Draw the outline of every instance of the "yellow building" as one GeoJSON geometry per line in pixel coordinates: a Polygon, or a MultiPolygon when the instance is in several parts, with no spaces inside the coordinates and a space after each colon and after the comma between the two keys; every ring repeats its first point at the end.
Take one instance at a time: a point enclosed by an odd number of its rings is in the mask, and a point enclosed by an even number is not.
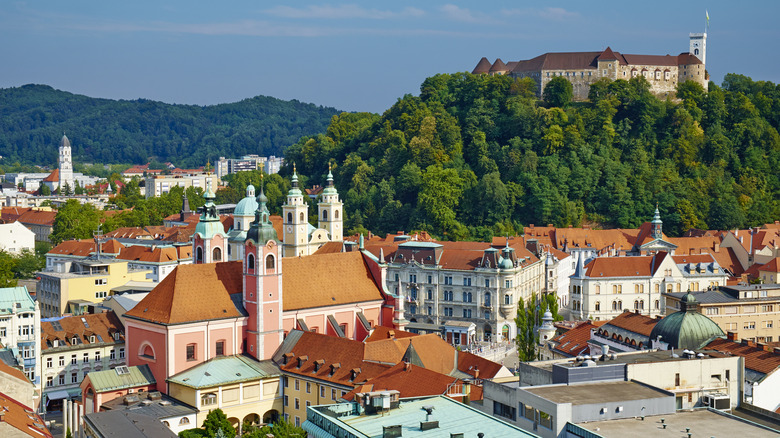
{"type": "Polygon", "coordinates": [[[245,423],[256,425],[273,422],[278,419],[283,408],[280,382],[281,374],[279,368],[270,360],[258,361],[246,356],[235,355],[217,357],[168,378],[168,395],[197,409],[197,426],[201,425],[210,411],[218,408],[222,410],[237,431],[245,423]]]}
{"type": "Polygon", "coordinates": [[[142,282],[152,282],[146,276],[152,272],[148,269],[129,269],[127,261],[91,258],[72,262],[67,272],[39,272],[39,277],[37,299],[41,304],[41,311],[42,317],[57,317],[66,313],[79,314],[84,313],[84,307],[93,304],[101,303],[109,294],[111,289],[124,285],[131,281],[142,282]]]}
{"type": "MultiPolygon", "coordinates": [[[[699,292],[691,292],[696,299],[701,313],[705,315],[717,324],[725,332],[734,332],[737,339],[746,339],[758,342],[775,342],[780,340],[780,285],[773,284],[751,285],[721,286],[715,290],[699,292]]],[[[665,300],[666,314],[670,314],[680,309],[680,300],[687,293],[683,292],[675,293],[664,293],[665,300]]]]}

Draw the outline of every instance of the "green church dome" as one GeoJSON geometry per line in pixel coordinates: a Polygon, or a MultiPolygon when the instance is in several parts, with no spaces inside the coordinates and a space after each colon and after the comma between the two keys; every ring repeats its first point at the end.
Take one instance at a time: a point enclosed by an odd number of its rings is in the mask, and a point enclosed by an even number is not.
{"type": "Polygon", "coordinates": [[[266,206],[267,200],[261,184],[261,190],[260,194],[257,198],[256,205],[258,205],[254,213],[255,215],[255,220],[250,224],[250,228],[247,233],[246,240],[252,240],[255,244],[262,245],[271,240],[278,241],[278,235],[270,220],[270,214],[266,206]]]}
{"type": "Polygon", "coordinates": [[[236,206],[234,210],[234,216],[254,216],[255,212],[258,207],[258,202],[255,197],[255,189],[253,185],[249,185],[246,190],[246,197],[240,200],[236,206]]]}
{"type": "Polygon", "coordinates": [[[671,348],[695,350],[702,347],[705,342],[715,337],[725,336],[723,330],[713,321],[698,311],[698,303],[695,297],[689,291],[681,300],[681,310],[665,317],[658,322],[651,332],[650,339],[656,340],[660,334],[662,342],[668,343],[671,348]]]}

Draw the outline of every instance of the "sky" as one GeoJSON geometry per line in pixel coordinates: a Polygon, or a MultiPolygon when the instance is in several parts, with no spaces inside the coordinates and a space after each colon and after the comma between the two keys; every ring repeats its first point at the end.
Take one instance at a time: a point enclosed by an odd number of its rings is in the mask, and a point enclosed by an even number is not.
{"type": "Polygon", "coordinates": [[[283,2],[236,0],[223,2],[146,0],[120,1],[41,0],[31,1],[4,0],[0,2],[0,89],[36,83],[79,94],[112,99],[149,99],[172,103],[206,105],[238,101],[258,95],[309,102],[348,111],[383,112],[405,94],[418,94],[423,79],[438,73],[471,71],[482,56],[507,62],[531,58],[546,52],[599,51],[609,46],[615,51],[631,54],[675,55],[689,50],[688,33],[705,31],[705,10],[709,13],[707,68],[713,81],[720,83],[727,72],[741,73],[756,79],[780,83],[780,1],[626,1],[568,2],[478,1],[454,3],[445,1],[283,2]]]}

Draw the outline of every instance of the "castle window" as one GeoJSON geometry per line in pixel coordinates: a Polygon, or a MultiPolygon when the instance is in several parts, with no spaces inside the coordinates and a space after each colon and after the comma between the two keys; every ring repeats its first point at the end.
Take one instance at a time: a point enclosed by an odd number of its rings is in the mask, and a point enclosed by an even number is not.
{"type": "Polygon", "coordinates": [[[266,268],[267,270],[271,270],[275,268],[275,261],[273,255],[271,255],[269,254],[266,258],[266,268]]]}
{"type": "Polygon", "coordinates": [[[292,213],[288,213],[287,217],[287,221],[288,223],[292,223],[293,219],[292,218],[292,213]]]}

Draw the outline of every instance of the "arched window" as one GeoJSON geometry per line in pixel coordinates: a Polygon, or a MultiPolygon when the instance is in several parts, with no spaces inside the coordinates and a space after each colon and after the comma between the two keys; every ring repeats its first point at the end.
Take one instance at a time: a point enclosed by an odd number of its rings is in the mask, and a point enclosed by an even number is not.
{"type": "Polygon", "coordinates": [[[213,257],[212,261],[214,262],[218,262],[222,260],[221,248],[217,247],[213,249],[213,257]]]}
{"type": "Polygon", "coordinates": [[[155,355],[153,347],[147,342],[145,342],[141,347],[138,355],[146,359],[155,359],[155,355]]]}
{"type": "Polygon", "coordinates": [[[268,254],[266,258],[266,269],[270,270],[271,269],[275,269],[275,261],[273,255],[268,254]]]}
{"type": "Polygon", "coordinates": [[[659,300],[655,300],[654,305],[654,306],[656,310],[660,309],[660,304],[659,300]]]}
{"type": "Polygon", "coordinates": [[[640,310],[644,310],[644,301],[642,300],[640,300],[639,304],[639,308],[640,310]]]}
{"type": "Polygon", "coordinates": [[[323,210],[322,213],[322,218],[323,220],[327,220],[328,218],[327,210],[323,210]]]}
{"type": "Polygon", "coordinates": [[[255,269],[255,257],[253,254],[249,254],[247,258],[247,269],[251,271],[254,271],[255,269]]]}
{"type": "Polygon", "coordinates": [[[300,221],[303,222],[305,221],[304,217],[304,213],[302,212],[301,211],[299,218],[300,216],[300,221]]]}
{"type": "Polygon", "coordinates": [[[595,311],[600,311],[600,302],[597,301],[595,304],[595,311]]]}
{"type": "Polygon", "coordinates": [[[634,309],[637,310],[639,309],[639,301],[637,300],[635,300],[634,305],[634,309]]]}
{"type": "Polygon", "coordinates": [[[202,247],[197,247],[196,252],[196,262],[198,263],[202,263],[203,261],[203,251],[202,247]]]}
{"type": "Polygon", "coordinates": [[[490,292],[486,292],[484,296],[484,305],[487,306],[491,306],[491,296],[490,292]]]}
{"type": "Polygon", "coordinates": [[[334,213],[334,217],[335,219],[339,219],[339,210],[335,210],[334,213]]]}
{"type": "Polygon", "coordinates": [[[697,47],[694,51],[694,54],[698,56],[699,54],[699,50],[697,47]]]}
{"type": "Polygon", "coordinates": [[[179,425],[183,425],[190,424],[190,422],[189,418],[185,417],[182,417],[179,423],[179,425]]]}
{"type": "Polygon", "coordinates": [[[292,213],[288,213],[287,216],[287,221],[288,223],[292,223],[293,219],[292,213]]]}
{"type": "Polygon", "coordinates": [[[511,305],[512,303],[512,299],[510,294],[506,294],[505,297],[505,305],[511,305]]]}

